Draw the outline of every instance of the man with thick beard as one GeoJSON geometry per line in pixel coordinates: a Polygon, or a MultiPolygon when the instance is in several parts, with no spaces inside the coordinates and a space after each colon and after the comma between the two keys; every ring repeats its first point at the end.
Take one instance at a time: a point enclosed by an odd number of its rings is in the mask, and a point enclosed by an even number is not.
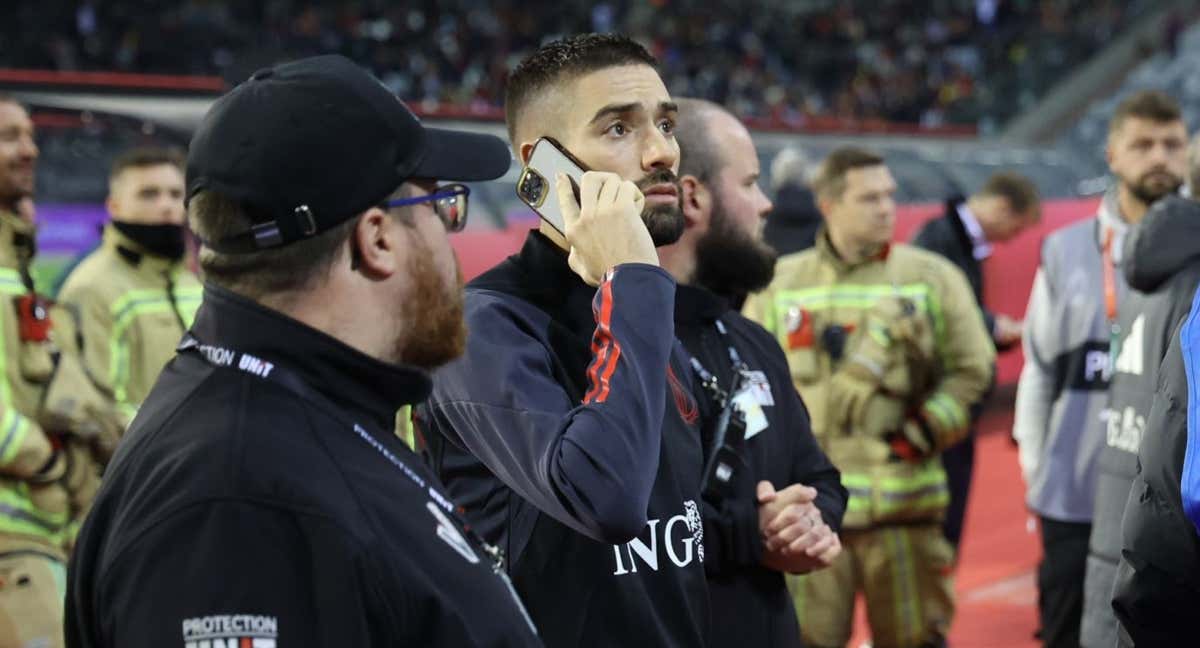
{"type": "Polygon", "coordinates": [[[791,382],[786,356],[772,335],[731,308],[727,299],[765,288],[773,276],[776,253],[762,241],[763,224],[772,206],[759,187],[759,161],[749,132],[734,116],[715,104],[703,100],[682,99],[676,136],[681,150],[680,180],[685,229],[678,243],[659,249],[662,264],[676,279],[676,333],[692,358],[707,456],[721,456],[717,446],[727,446],[727,475],[712,475],[704,492],[706,561],[713,611],[712,645],[720,647],[799,647],[800,633],[783,574],[808,572],[828,566],[841,549],[837,534],[848,498],[838,471],[819,448],[809,426],[807,410],[791,382]],[[747,425],[738,433],[721,414],[734,407],[747,425]],[[767,540],[773,532],[791,524],[794,528],[767,540]]]}
{"type": "Polygon", "coordinates": [[[429,460],[482,535],[506,551],[510,572],[548,646],[705,646],[709,622],[700,486],[704,458],[689,365],[674,335],[675,280],[660,266],[656,248],[677,241],[683,229],[677,177],[679,150],[673,134],[678,110],[655,69],[656,61],[643,47],[623,36],[588,34],[547,43],[519,64],[508,79],[505,116],[514,153],[526,162],[537,139],[551,136],[590,170],[580,178],[578,201],[567,178],[557,179],[557,197],[566,217],[565,236],[546,224],[530,234],[521,251],[468,284],[465,316],[471,332],[464,357],[436,373],[433,397],[417,412],[416,426],[428,445],[429,460]]]}
{"type": "MultiPolygon", "coordinates": [[[[1046,238],[1026,313],[1023,338],[1025,362],[1018,385],[1013,435],[1020,445],[1019,458],[1026,486],[1026,504],[1039,518],[1044,557],[1038,571],[1039,609],[1042,638],[1046,646],[1080,646],[1085,600],[1094,631],[1107,621],[1109,638],[1114,630],[1110,611],[1111,577],[1115,545],[1090,538],[1101,453],[1105,446],[1109,380],[1120,340],[1126,336],[1117,315],[1127,299],[1128,289],[1122,263],[1125,237],[1130,227],[1140,222],[1153,202],[1178,191],[1187,170],[1187,134],[1178,103],[1159,91],[1134,93],[1119,104],[1109,125],[1107,159],[1117,183],[1104,197],[1097,215],[1057,231],[1046,238]],[[1090,544],[1095,554],[1110,556],[1110,566],[1088,558],[1090,544]],[[1085,593],[1085,573],[1096,588],[1085,593]]],[[[1095,514],[1120,519],[1125,493],[1118,494],[1095,514]]],[[[1111,639],[1100,639],[1095,645],[1111,645],[1111,639]]]]}
{"type": "Polygon", "coordinates": [[[69,646],[541,646],[492,548],[478,541],[434,476],[391,431],[397,408],[425,399],[431,387],[428,371],[460,354],[464,336],[457,265],[446,234],[465,225],[468,189],[460,184],[438,186],[436,179],[491,180],[508,170],[511,160],[500,138],[425,128],[392,93],[346,58],[325,55],[261,70],[214,104],[192,139],[187,162],[188,221],[203,243],[199,257],[207,282],[196,319],[122,441],[79,538],[69,571],[66,629],[69,646]]]}

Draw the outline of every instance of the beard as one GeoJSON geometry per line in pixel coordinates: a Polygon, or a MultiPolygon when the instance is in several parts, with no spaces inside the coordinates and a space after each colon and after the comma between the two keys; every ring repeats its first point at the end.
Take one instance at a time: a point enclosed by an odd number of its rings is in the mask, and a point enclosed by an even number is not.
{"type": "Polygon", "coordinates": [[[681,206],[682,192],[676,175],[668,169],[659,169],[651,173],[636,183],[639,189],[644,190],[654,185],[669,184],[676,188],[678,200],[672,205],[657,205],[644,207],[641,217],[656,248],[676,243],[683,233],[685,224],[681,206]]]}
{"type": "Polygon", "coordinates": [[[1144,174],[1132,183],[1127,183],[1127,187],[1132,195],[1145,205],[1150,206],[1165,196],[1177,193],[1184,182],[1181,178],[1165,170],[1159,169],[1144,174]]]}
{"type": "Polygon", "coordinates": [[[428,370],[433,370],[462,355],[465,349],[467,331],[464,318],[462,269],[456,266],[456,280],[449,286],[434,261],[433,252],[417,234],[411,237],[414,249],[409,261],[408,270],[412,281],[413,291],[406,301],[405,316],[402,328],[404,338],[398,341],[394,356],[399,362],[428,370]]]}
{"type": "Polygon", "coordinates": [[[696,263],[694,282],[723,297],[733,298],[764,289],[773,280],[777,252],[768,244],[739,228],[715,193],[710,228],[697,242],[696,263]]]}

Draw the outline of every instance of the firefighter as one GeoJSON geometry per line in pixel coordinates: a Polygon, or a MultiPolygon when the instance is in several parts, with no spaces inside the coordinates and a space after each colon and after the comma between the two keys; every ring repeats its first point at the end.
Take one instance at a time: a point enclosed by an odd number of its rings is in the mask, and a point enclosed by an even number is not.
{"type": "Polygon", "coordinates": [[[31,197],[38,154],[32,121],[24,108],[15,101],[0,95],[0,297],[5,303],[0,306],[0,645],[61,647],[66,554],[73,540],[76,524],[99,485],[99,469],[92,457],[115,443],[115,419],[85,376],[78,353],[75,323],[69,314],[36,293],[29,267],[35,253],[35,226],[31,197]]]}
{"type": "Polygon", "coordinates": [[[78,313],[81,322],[85,365],[97,388],[111,400],[126,426],[150,390],[163,366],[174,356],[176,346],[191,323],[201,299],[202,286],[185,265],[185,241],[182,155],[170,149],[133,149],[116,159],[110,171],[110,190],[106,205],[112,219],[105,227],[100,247],[83,260],[68,276],[57,300],[78,313]]]}
{"type": "Polygon", "coordinates": [[[967,435],[970,408],[984,393],[990,382],[995,351],[964,274],[940,256],[902,244],[890,244],[895,220],[894,181],[881,156],[849,146],[835,150],[822,163],[812,183],[826,224],[812,249],[781,259],[771,286],[749,299],[745,312],[773,332],[786,351],[793,380],[811,412],[813,433],[839,470],[850,497],[842,528],[843,553],[827,569],[790,582],[806,646],[843,646],[850,639],[855,594],[863,591],[876,648],[936,645],[943,643],[955,608],[950,573],[954,555],[940,528],[950,496],[939,453],[967,435]]]}

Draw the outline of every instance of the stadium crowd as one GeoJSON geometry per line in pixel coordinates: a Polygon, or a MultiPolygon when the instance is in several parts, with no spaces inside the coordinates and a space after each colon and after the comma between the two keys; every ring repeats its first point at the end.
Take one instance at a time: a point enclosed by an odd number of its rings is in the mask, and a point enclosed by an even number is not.
{"type": "Polygon", "coordinates": [[[1155,3],[1145,0],[1018,2],[1010,0],[960,0],[941,4],[906,0],[834,2],[704,2],[681,0],[527,3],[462,0],[409,3],[275,0],[259,3],[201,0],[173,3],[122,0],[71,2],[19,2],[0,29],[0,67],[224,75],[233,82],[269,62],[319,53],[339,52],[366,66],[404,99],[416,105],[488,112],[501,108],[506,71],[542,41],[567,33],[620,31],[644,43],[661,61],[664,79],[673,93],[716,101],[740,115],[796,128],[814,120],[886,121],[933,126],[948,124],[1000,124],[1033,102],[1066,72],[1095,52],[1155,3]]]}

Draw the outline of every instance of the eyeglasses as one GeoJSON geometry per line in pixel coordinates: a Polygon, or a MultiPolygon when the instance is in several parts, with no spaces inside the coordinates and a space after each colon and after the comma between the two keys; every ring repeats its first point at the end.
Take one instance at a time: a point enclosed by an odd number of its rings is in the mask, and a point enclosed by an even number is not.
{"type": "Polygon", "coordinates": [[[466,185],[458,184],[451,184],[438,187],[430,194],[414,197],[397,199],[386,201],[380,205],[385,208],[392,208],[413,205],[432,201],[435,212],[448,232],[458,232],[464,228],[467,220],[469,189],[466,185]]]}

